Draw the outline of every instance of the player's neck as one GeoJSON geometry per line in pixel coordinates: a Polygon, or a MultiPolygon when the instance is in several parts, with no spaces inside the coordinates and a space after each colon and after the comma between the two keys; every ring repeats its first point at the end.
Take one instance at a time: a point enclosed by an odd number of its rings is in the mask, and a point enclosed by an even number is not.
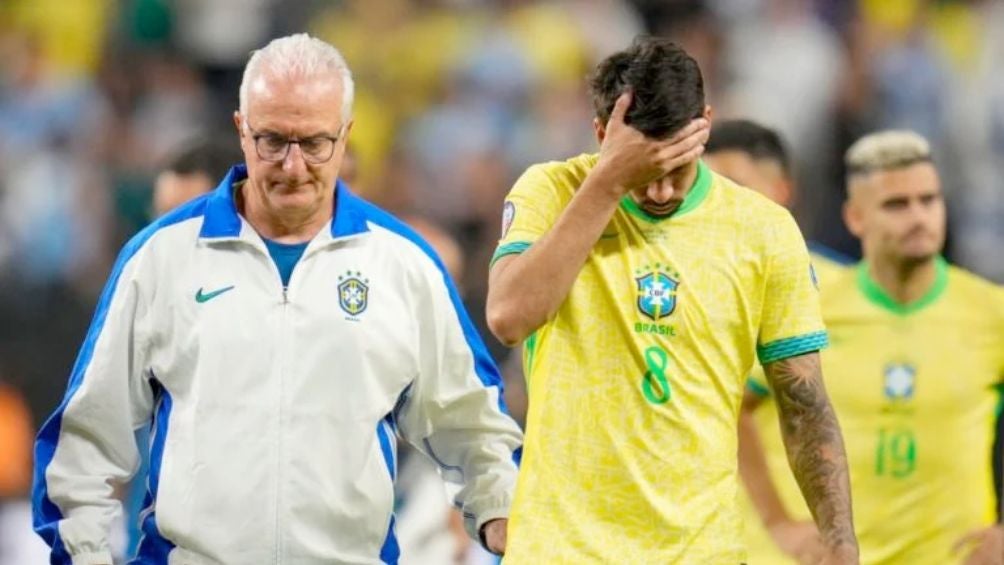
{"type": "Polygon", "coordinates": [[[933,257],[921,262],[907,262],[897,263],[886,261],[869,261],[869,273],[873,280],[893,299],[898,303],[903,305],[910,304],[925,296],[935,283],[937,275],[936,259],[933,257]]]}

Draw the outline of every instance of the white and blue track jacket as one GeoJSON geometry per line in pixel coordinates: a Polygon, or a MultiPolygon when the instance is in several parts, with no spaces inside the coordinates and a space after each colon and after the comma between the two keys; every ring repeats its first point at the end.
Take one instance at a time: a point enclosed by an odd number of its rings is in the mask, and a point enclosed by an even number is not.
{"type": "Polygon", "coordinates": [[[423,241],[400,222],[337,184],[334,221],[311,240],[285,288],[260,236],[236,211],[231,186],[246,177],[244,166],[236,166],[215,191],[177,209],[142,231],[125,246],[113,269],[72,372],[64,400],[40,431],[36,446],[36,472],[33,496],[35,529],[52,546],[52,563],[110,563],[109,525],[120,508],[112,489],[135,474],[140,459],[133,432],[148,425],[152,431],[146,510],[141,515],[143,536],[135,563],[246,564],[395,563],[398,555],[393,516],[396,440],[399,435],[438,463],[444,478],[461,486],[456,498],[472,536],[488,520],[508,515],[522,433],[503,407],[499,374],[437,258],[423,241]]]}

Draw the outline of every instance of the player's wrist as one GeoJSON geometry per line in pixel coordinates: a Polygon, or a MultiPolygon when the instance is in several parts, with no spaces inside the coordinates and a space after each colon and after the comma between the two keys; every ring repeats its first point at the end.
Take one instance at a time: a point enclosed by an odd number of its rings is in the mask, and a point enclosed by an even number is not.
{"type": "Polygon", "coordinates": [[[832,543],[824,541],[824,543],[830,553],[837,556],[845,557],[849,559],[853,558],[853,562],[856,562],[859,554],[859,549],[857,543],[845,540],[836,543],[832,543]]]}
{"type": "Polygon", "coordinates": [[[627,182],[620,177],[615,169],[601,160],[594,168],[587,177],[587,182],[584,182],[581,189],[594,192],[598,192],[607,197],[618,202],[620,198],[630,191],[630,187],[627,182]]]}

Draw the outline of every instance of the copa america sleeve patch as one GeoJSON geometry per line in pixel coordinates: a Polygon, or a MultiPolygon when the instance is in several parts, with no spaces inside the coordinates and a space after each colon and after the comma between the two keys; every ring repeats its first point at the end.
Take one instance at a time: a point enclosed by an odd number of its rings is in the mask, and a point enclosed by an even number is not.
{"type": "Polygon", "coordinates": [[[501,234],[501,238],[505,238],[514,220],[516,211],[514,203],[510,201],[505,201],[503,208],[502,221],[501,234]]]}

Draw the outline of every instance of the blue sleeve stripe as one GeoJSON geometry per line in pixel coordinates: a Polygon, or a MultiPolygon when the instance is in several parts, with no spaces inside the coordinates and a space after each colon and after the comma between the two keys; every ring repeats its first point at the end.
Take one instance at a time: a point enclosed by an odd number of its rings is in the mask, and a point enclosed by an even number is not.
{"type": "Polygon", "coordinates": [[[434,263],[439,270],[462,329],[465,339],[474,359],[475,372],[482,383],[487,387],[499,387],[499,407],[508,415],[502,396],[502,379],[495,363],[469,317],[453,282],[435,251],[409,227],[383,210],[360,200],[358,205],[366,207],[366,215],[370,221],[408,240],[418,246],[434,263]]]}
{"type": "MultiPolygon", "coordinates": [[[[406,239],[420,248],[433,262],[440,272],[454,310],[462,329],[464,337],[473,358],[475,373],[484,386],[497,388],[498,406],[503,414],[510,415],[504,400],[504,388],[500,372],[467,312],[453,282],[441,260],[429,244],[422,239],[416,232],[394,216],[352,194],[349,190],[339,192],[339,197],[346,206],[337,208],[341,212],[347,210],[364,217],[369,221],[406,239]]],[[[427,438],[424,444],[429,453],[444,470],[460,470],[438,459],[427,438]]],[[[521,460],[522,449],[518,448],[513,452],[512,461],[518,466],[521,460]]]]}
{"type": "Polygon", "coordinates": [[[152,440],[150,448],[150,465],[147,481],[148,488],[144,503],[144,516],[141,521],[142,536],[138,545],[137,557],[141,557],[143,562],[158,563],[166,563],[170,552],[176,546],[161,535],[156,523],[155,506],[159,485],[159,477],[173,403],[170,393],[154,378],[150,378],[155,398],[155,413],[152,425],[152,440]]]}
{"type": "Polygon", "coordinates": [[[770,390],[762,384],[752,378],[747,378],[746,385],[747,390],[760,397],[766,397],[770,396],[770,390]]]}
{"type": "MultiPolygon", "coordinates": [[[[393,412],[377,423],[377,435],[383,457],[391,480],[395,482],[397,469],[396,454],[396,440],[393,429],[393,412]]],[[[387,532],[380,551],[380,558],[383,563],[396,565],[400,556],[400,549],[396,538],[395,525],[395,519],[393,511],[390,516],[387,532]]]]}
{"type": "Polygon", "coordinates": [[[377,425],[377,435],[383,457],[390,477],[392,481],[396,480],[396,462],[395,447],[396,441],[385,417],[377,425]]]}
{"type": "Polygon", "coordinates": [[[765,365],[769,363],[788,358],[823,349],[829,344],[826,331],[819,331],[774,341],[762,346],[757,346],[757,352],[760,362],[765,365]]]}
{"type": "Polygon", "coordinates": [[[532,242],[522,241],[516,241],[501,245],[496,249],[490,261],[489,269],[494,265],[496,261],[507,255],[524,253],[532,244],[532,242]]]}
{"type": "Polygon", "coordinates": [[[380,551],[380,558],[381,562],[387,565],[397,565],[400,555],[400,550],[398,542],[396,538],[395,517],[392,513],[390,519],[386,536],[380,551]]]}
{"type": "Polygon", "coordinates": [[[59,535],[58,526],[64,516],[48,495],[45,473],[54,456],[60,433],[63,414],[70,401],[81,385],[92,358],[96,344],[100,337],[122,273],[132,258],[156,232],[165,227],[202,215],[208,196],[203,196],[171,212],[139,232],[122,249],[97,304],[94,316],[70,375],[67,390],[62,401],[55,411],[43,425],[36,439],[34,451],[35,463],[32,498],[34,530],[52,547],[51,562],[69,562],[70,558],[59,535]]]}
{"type": "Polygon", "coordinates": [[[149,563],[153,564],[168,563],[168,558],[170,553],[175,547],[175,545],[162,536],[157,525],[155,513],[151,511],[143,517],[141,527],[143,534],[139,544],[136,556],[130,563],[149,563]]]}

